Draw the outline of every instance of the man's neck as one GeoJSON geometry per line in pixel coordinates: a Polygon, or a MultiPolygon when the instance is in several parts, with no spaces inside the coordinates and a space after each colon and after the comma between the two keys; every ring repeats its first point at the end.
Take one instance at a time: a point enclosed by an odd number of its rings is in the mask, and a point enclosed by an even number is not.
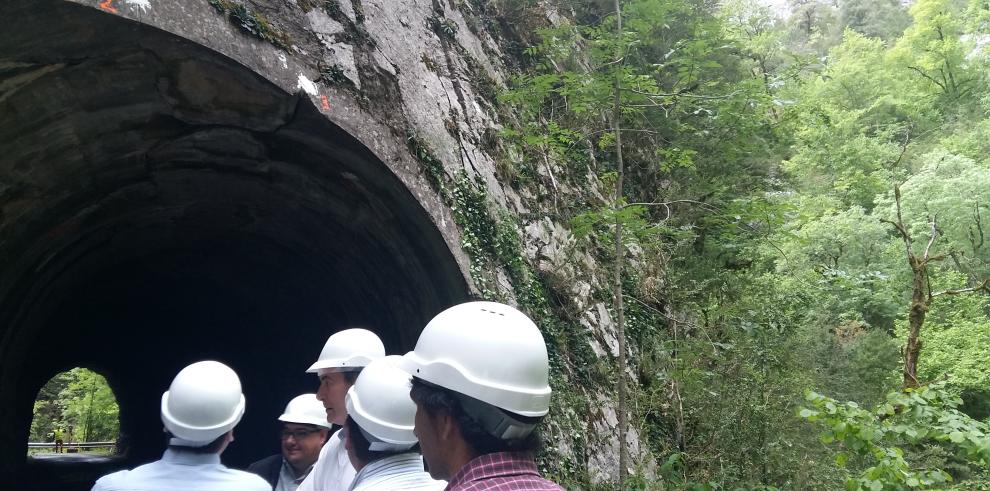
{"type": "Polygon", "coordinates": [[[287,461],[286,461],[289,465],[290,469],[294,472],[294,475],[298,477],[304,475],[312,467],[315,462],[309,464],[304,466],[300,467],[287,461]]]}
{"type": "Polygon", "coordinates": [[[447,459],[444,479],[449,481],[455,474],[467,465],[470,461],[479,456],[469,444],[462,439],[458,438],[452,446],[447,459]]]}

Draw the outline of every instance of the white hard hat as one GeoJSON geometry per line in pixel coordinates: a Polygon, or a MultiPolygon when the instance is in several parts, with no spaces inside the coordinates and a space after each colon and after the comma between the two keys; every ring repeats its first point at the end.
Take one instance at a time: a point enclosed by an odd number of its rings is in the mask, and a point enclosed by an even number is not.
{"type": "Polygon", "coordinates": [[[283,414],[277,419],[284,422],[315,425],[323,428],[330,429],[331,425],[326,418],[326,411],[322,403],[316,398],[316,394],[310,393],[300,395],[292,399],[286,406],[283,414]]]}
{"type": "Polygon", "coordinates": [[[524,314],[513,307],[493,302],[468,302],[451,307],[434,317],[423,330],[414,349],[403,357],[401,367],[412,375],[427,382],[465,395],[509,412],[531,418],[544,416],[548,413],[551,391],[548,379],[549,366],[546,345],[538,327],[524,314]]]}
{"type": "Polygon", "coordinates": [[[364,368],[352,387],[348,391],[345,398],[347,413],[361,428],[369,438],[372,451],[388,450],[397,451],[410,448],[418,442],[413,432],[416,407],[409,395],[411,379],[410,375],[398,367],[399,356],[391,356],[373,362],[364,368]]]}
{"type": "Polygon", "coordinates": [[[161,417],[165,427],[173,436],[192,446],[206,445],[235,427],[243,415],[245,408],[245,399],[241,391],[241,385],[237,374],[225,364],[214,361],[201,361],[183,368],[174,378],[168,391],[163,394],[161,400],[161,417]]]}
{"type": "Polygon", "coordinates": [[[385,350],[382,342],[377,335],[366,329],[353,328],[338,332],[330,336],[324,346],[317,361],[306,371],[313,374],[321,369],[330,369],[349,370],[361,368],[368,365],[372,361],[385,356],[385,350]]]}

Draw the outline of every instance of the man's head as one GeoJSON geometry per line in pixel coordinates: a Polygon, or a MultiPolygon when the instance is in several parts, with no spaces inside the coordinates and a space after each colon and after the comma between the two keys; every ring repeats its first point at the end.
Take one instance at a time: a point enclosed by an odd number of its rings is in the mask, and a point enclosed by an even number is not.
{"type": "Polygon", "coordinates": [[[221,453],[233,439],[232,431],[243,415],[245,408],[245,399],[242,393],[239,379],[235,372],[224,364],[214,361],[201,361],[190,365],[181,370],[173,380],[168,391],[163,393],[161,401],[161,417],[167,432],[171,435],[169,446],[193,449],[200,452],[221,453]]]}
{"type": "Polygon", "coordinates": [[[278,419],[284,423],[280,435],[281,449],[283,457],[298,473],[303,471],[315,463],[319,456],[320,451],[328,438],[330,426],[326,419],[324,407],[317,398],[315,394],[303,394],[292,399],[287,405],[284,412],[278,419]]]}
{"type": "Polygon", "coordinates": [[[399,357],[395,356],[374,361],[366,367],[346,394],[346,408],[348,416],[345,425],[345,447],[353,466],[359,470],[369,463],[389,456],[414,450],[417,443],[413,430],[415,406],[408,396],[410,376],[395,365],[399,357]]]}
{"type": "Polygon", "coordinates": [[[317,373],[320,381],[319,389],[316,395],[325,408],[326,420],[332,424],[344,425],[347,416],[344,399],[348,390],[354,383],[361,370],[374,360],[385,357],[385,352],[383,344],[376,334],[365,329],[348,329],[335,333],[329,337],[318,359],[306,372],[317,373]]]}
{"type": "Polygon", "coordinates": [[[466,456],[468,460],[481,455],[498,452],[519,451],[537,452],[542,447],[542,440],[535,428],[524,436],[503,440],[493,435],[473,412],[484,413],[491,411],[499,412],[521,424],[535,426],[542,418],[530,418],[508,413],[493,406],[470,412],[465,406],[473,409],[485,404],[475,400],[466,404],[467,396],[425,382],[414,377],[410,397],[416,405],[415,422],[415,433],[420,443],[423,455],[433,478],[448,480],[456,473],[466,456]]]}
{"type": "Polygon", "coordinates": [[[416,434],[433,478],[447,479],[469,460],[479,455],[502,451],[535,450],[540,442],[535,430],[538,423],[548,412],[551,391],[548,382],[549,366],[545,343],[537,326],[521,312],[506,305],[490,302],[469,302],[452,307],[439,314],[424,328],[413,351],[404,356],[400,366],[415,378],[410,395],[417,407],[415,419],[416,434]]]}

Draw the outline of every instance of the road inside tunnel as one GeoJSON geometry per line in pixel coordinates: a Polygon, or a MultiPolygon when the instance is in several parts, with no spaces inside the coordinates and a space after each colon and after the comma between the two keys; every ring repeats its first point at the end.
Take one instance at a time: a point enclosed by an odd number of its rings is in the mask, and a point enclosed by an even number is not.
{"type": "Polygon", "coordinates": [[[0,43],[0,426],[0,470],[15,489],[88,489],[99,473],[156,459],[165,447],[159,416],[160,397],[177,371],[192,361],[216,358],[240,373],[248,409],[223,460],[236,468],[277,451],[277,417],[291,396],[317,390],[316,378],[304,372],[331,333],[347,327],[366,327],[378,332],[392,354],[410,349],[423,325],[435,312],[467,298],[466,279],[440,231],[414,194],[385,163],[352,136],[329,121],[307,98],[284,92],[253,71],[192,41],[81,6],[57,1],[40,11],[27,1],[5,6],[5,38],[0,43]],[[53,375],[76,365],[96,370],[107,378],[120,403],[122,459],[95,465],[25,462],[25,450],[36,391],[53,375]]]}

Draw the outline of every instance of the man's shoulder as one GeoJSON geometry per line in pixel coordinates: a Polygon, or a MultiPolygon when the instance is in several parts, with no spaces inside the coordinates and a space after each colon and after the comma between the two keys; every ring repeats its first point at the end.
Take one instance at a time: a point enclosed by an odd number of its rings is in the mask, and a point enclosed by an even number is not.
{"type": "MultiPolygon", "coordinates": [[[[98,491],[104,490],[109,491],[115,490],[152,489],[159,488],[159,484],[177,482],[173,469],[165,469],[153,462],[138,467],[132,470],[123,470],[106,475],[97,480],[93,490],[98,491]]],[[[212,489],[227,489],[241,491],[271,491],[271,486],[258,475],[245,471],[219,466],[206,471],[200,471],[193,476],[187,474],[178,479],[183,481],[191,479],[206,484],[212,489]]]]}
{"type": "Polygon", "coordinates": [[[97,479],[92,491],[102,490],[106,489],[107,490],[114,489],[117,484],[124,482],[131,471],[129,470],[123,470],[105,475],[97,479]]]}
{"type": "Polygon", "coordinates": [[[448,488],[451,491],[563,491],[563,488],[557,484],[541,477],[531,476],[524,477],[505,477],[485,479],[467,482],[448,488]]]}
{"type": "Polygon", "coordinates": [[[126,469],[104,475],[96,481],[96,484],[102,486],[106,489],[112,489],[116,486],[125,484],[135,479],[139,479],[147,475],[155,474],[160,465],[161,461],[154,461],[137,466],[132,469],[126,469]]]}
{"type": "Polygon", "coordinates": [[[231,478],[230,480],[237,483],[237,489],[248,491],[271,491],[271,485],[258,475],[250,472],[229,468],[225,468],[225,470],[231,478]]]}
{"type": "Polygon", "coordinates": [[[275,454],[259,460],[249,465],[247,469],[250,472],[254,473],[267,470],[275,466],[280,467],[282,463],[282,454],[275,454]]]}

